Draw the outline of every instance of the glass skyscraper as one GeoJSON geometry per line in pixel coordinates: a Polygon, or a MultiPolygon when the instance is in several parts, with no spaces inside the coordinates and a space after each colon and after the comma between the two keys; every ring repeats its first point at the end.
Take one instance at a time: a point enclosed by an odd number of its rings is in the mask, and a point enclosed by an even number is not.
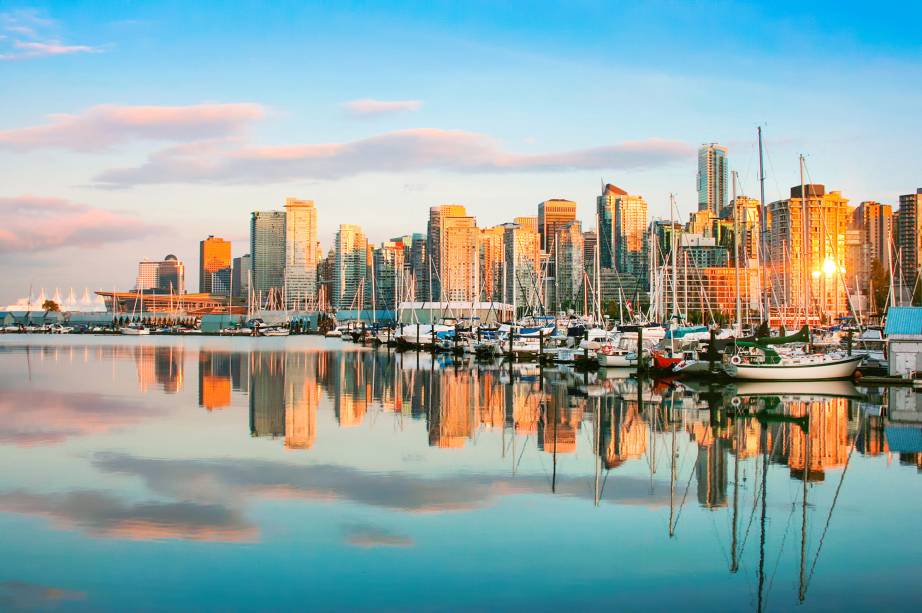
{"type": "Polygon", "coordinates": [[[698,211],[708,210],[716,216],[728,205],[728,171],[727,148],[715,143],[701,145],[698,151],[698,171],[697,175],[698,211]]]}
{"type": "Polygon", "coordinates": [[[282,211],[254,211],[251,215],[250,242],[250,250],[253,278],[253,290],[257,293],[258,299],[264,302],[272,291],[280,293],[284,283],[286,232],[286,213],[282,211]]]}

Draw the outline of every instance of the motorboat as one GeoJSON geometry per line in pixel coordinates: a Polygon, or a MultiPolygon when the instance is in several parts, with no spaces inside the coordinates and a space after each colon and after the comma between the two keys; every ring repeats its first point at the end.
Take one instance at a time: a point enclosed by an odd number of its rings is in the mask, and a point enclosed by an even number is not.
{"type": "Polygon", "coordinates": [[[606,344],[598,349],[596,353],[598,362],[600,366],[617,368],[636,367],[638,364],[638,354],[634,351],[629,351],[628,349],[610,344],[606,344]]]}
{"type": "Polygon", "coordinates": [[[287,328],[276,326],[271,327],[265,327],[260,329],[259,332],[260,336],[272,337],[289,336],[290,332],[287,328]]]}

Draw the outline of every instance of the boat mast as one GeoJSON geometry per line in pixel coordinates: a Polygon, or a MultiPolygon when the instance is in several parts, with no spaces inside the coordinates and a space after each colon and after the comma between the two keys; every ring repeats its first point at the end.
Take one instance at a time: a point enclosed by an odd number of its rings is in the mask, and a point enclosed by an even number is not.
{"type": "Polygon", "coordinates": [[[812,245],[809,244],[809,235],[808,204],[804,181],[804,157],[802,153],[799,158],[801,195],[801,213],[802,235],[801,258],[802,294],[804,314],[804,324],[809,326],[809,276],[808,265],[810,261],[812,253],[812,245]]]}
{"type": "Polygon", "coordinates": [[[731,183],[732,185],[733,207],[734,235],[734,253],[735,275],[736,311],[737,328],[736,333],[738,337],[742,334],[742,323],[740,287],[739,265],[740,255],[739,232],[739,209],[736,190],[737,180],[737,171],[733,171],[731,183]]]}
{"type": "Polygon", "coordinates": [[[670,195],[670,212],[671,224],[673,229],[672,233],[672,246],[671,250],[672,270],[672,308],[673,312],[670,316],[670,319],[677,314],[677,283],[678,279],[677,274],[677,256],[678,244],[676,240],[677,234],[675,231],[675,198],[673,192],[670,195]]]}
{"type": "Polygon", "coordinates": [[[768,260],[765,244],[767,214],[767,208],[765,200],[765,180],[763,154],[763,148],[762,127],[758,126],[758,138],[760,189],[759,222],[760,243],[759,248],[762,258],[761,266],[762,272],[762,279],[761,288],[764,303],[763,310],[763,315],[766,321],[770,321],[770,295],[768,289],[768,268],[767,264],[768,260]]]}

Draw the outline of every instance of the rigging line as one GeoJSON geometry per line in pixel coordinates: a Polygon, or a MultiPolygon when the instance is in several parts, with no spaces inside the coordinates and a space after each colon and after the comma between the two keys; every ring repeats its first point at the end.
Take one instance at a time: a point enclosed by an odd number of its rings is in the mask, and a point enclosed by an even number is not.
{"type": "MultiPolygon", "coordinates": [[[[690,489],[690,483],[694,474],[695,465],[692,462],[692,469],[690,472],[683,497],[678,510],[675,521],[673,525],[673,531],[675,531],[682,513],[689,489],[690,489]]],[[[705,440],[708,439],[706,435],[705,440]]]]}
{"type": "Polygon", "coordinates": [[[859,423],[859,428],[854,439],[848,455],[842,475],[836,489],[818,546],[817,551],[804,587],[804,597],[805,597],[814,573],[824,542],[831,520],[832,515],[838,499],[851,458],[864,425],[863,421],[859,423]]]}
{"type": "MultiPolygon", "coordinates": [[[[754,518],[755,512],[755,507],[750,515],[750,519],[740,550],[740,555],[745,548],[754,518]]],[[[782,437],[775,437],[772,446],[770,457],[774,455],[776,450],[776,446],[780,441],[782,437]]],[[[761,495],[762,487],[760,483],[759,486],[754,493],[756,498],[761,495]]]]}
{"type": "Polygon", "coordinates": [[[783,536],[777,559],[768,584],[767,593],[770,593],[772,588],[774,579],[776,575],[779,566],[787,536],[789,532],[792,519],[797,507],[797,500],[795,499],[792,503],[792,507],[783,534],[783,536]]]}

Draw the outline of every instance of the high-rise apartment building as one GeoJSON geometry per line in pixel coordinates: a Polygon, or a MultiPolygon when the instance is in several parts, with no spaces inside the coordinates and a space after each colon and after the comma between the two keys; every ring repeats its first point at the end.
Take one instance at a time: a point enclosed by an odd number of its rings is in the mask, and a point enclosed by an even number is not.
{"type": "Polygon", "coordinates": [[[144,260],[139,263],[135,287],[136,290],[178,294],[185,293],[184,276],[184,265],[174,254],[168,254],[163,260],[159,261],[144,260]]]}
{"type": "Polygon", "coordinates": [[[729,169],[727,155],[727,148],[715,143],[701,145],[698,151],[698,171],[697,175],[698,209],[710,211],[718,216],[728,203],[728,183],[729,169]]]}
{"type": "Polygon", "coordinates": [[[503,290],[503,270],[505,257],[504,242],[505,229],[502,225],[489,228],[482,229],[480,237],[480,263],[481,295],[483,300],[493,302],[502,302],[503,290]]]}
{"type": "Polygon", "coordinates": [[[260,304],[264,304],[271,298],[280,307],[281,294],[284,282],[286,234],[286,213],[282,211],[255,211],[251,214],[250,235],[250,251],[253,275],[253,289],[260,304]]]}
{"type": "Polygon", "coordinates": [[[367,272],[367,239],[361,227],[353,224],[341,224],[336,235],[335,246],[335,260],[333,268],[333,278],[331,302],[338,309],[359,308],[359,303],[364,300],[364,288],[367,272]]]}
{"type": "Polygon", "coordinates": [[[286,308],[299,308],[304,309],[315,302],[317,289],[317,212],[313,200],[301,200],[293,198],[287,198],[285,203],[286,225],[284,282],[287,303],[286,308]]]}
{"type": "Polygon", "coordinates": [[[620,272],[628,273],[644,280],[648,275],[648,266],[646,252],[646,234],[648,219],[648,205],[642,196],[634,195],[622,195],[617,198],[615,231],[616,243],[617,267],[620,272]]]}
{"type": "Polygon", "coordinates": [[[428,275],[427,236],[416,232],[412,237],[408,266],[412,274],[414,294],[412,298],[416,301],[429,301],[428,281],[429,279],[428,275]]]}
{"type": "Polygon", "coordinates": [[[507,304],[514,304],[518,310],[537,306],[540,294],[540,234],[528,227],[524,227],[516,223],[504,224],[505,278],[505,286],[503,302],[507,304]]]}
{"type": "Polygon", "coordinates": [[[233,259],[232,272],[232,280],[233,292],[235,297],[246,298],[249,294],[249,286],[252,268],[251,263],[251,257],[248,253],[233,259]]]}
{"type": "Polygon", "coordinates": [[[922,188],[918,188],[914,194],[901,195],[898,216],[898,226],[896,232],[896,245],[899,255],[900,270],[895,273],[903,286],[914,287],[920,268],[922,248],[922,188]]]}
{"type": "Polygon", "coordinates": [[[598,233],[594,230],[589,230],[583,233],[584,257],[584,264],[586,272],[591,276],[594,275],[595,265],[598,258],[598,233]]]}
{"type": "Polygon", "coordinates": [[[890,267],[890,258],[893,229],[893,214],[891,205],[870,201],[864,201],[854,211],[852,221],[852,229],[858,232],[858,253],[853,266],[849,270],[849,276],[858,282],[858,290],[862,293],[866,293],[873,263],[877,261],[887,271],[890,267]]]}
{"type": "Polygon", "coordinates": [[[441,265],[444,220],[453,217],[467,217],[466,210],[463,205],[451,204],[437,205],[430,208],[430,215],[427,230],[427,244],[426,248],[428,261],[425,270],[427,291],[429,300],[437,301],[442,299],[441,275],[442,263],[441,265]]]}
{"type": "Polygon", "coordinates": [[[538,229],[541,239],[541,249],[547,253],[553,254],[554,248],[554,240],[559,230],[571,222],[576,220],[576,203],[565,199],[549,199],[538,204],[538,229]]]}
{"type": "Polygon", "coordinates": [[[738,196],[733,203],[730,219],[738,229],[739,234],[738,243],[740,251],[739,257],[741,265],[758,262],[760,235],[760,201],[746,196],[738,196]]]}
{"type": "Polygon", "coordinates": [[[479,260],[480,232],[473,217],[450,217],[443,220],[440,263],[441,293],[440,300],[453,301],[474,301],[479,294],[479,260]]]}
{"type": "Polygon", "coordinates": [[[531,232],[538,233],[539,231],[538,218],[531,216],[521,216],[512,218],[514,223],[531,232]]]}
{"type": "MultiPolygon", "coordinates": [[[[371,309],[372,303],[377,310],[395,310],[398,304],[407,298],[403,295],[405,276],[405,251],[403,243],[398,241],[385,241],[378,247],[374,248],[372,260],[374,268],[373,282],[374,292],[374,302],[370,293],[366,304],[371,309]]],[[[373,286],[369,277],[367,283],[369,289],[373,286]]]]}
{"type": "Polygon", "coordinates": [[[806,200],[802,196],[801,186],[792,187],[790,199],[772,202],[767,209],[767,260],[771,281],[771,292],[778,304],[785,306],[792,315],[807,309],[811,317],[836,316],[848,313],[849,309],[844,283],[844,274],[846,270],[846,237],[850,216],[848,201],[838,191],[826,192],[822,184],[809,184],[804,186],[806,200]],[[807,231],[805,244],[804,239],[805,224],[807,231]]]}
{"type": "Polygon", "coordinates": [[[556,281],[555,286],[555,309],[575,308],[580,297],[583,286],[585,272],[584,237],[580,221],[572,221],[557,230],[555,242],[554,273],[556,281]]]}
{"type": "Polygon", "coordinates": [[[230,290],[232,266],[231,242],[211,235],[204,240],[200,241],[200,248],[199,292],[221,295],[230,295],[230,290]]]}

